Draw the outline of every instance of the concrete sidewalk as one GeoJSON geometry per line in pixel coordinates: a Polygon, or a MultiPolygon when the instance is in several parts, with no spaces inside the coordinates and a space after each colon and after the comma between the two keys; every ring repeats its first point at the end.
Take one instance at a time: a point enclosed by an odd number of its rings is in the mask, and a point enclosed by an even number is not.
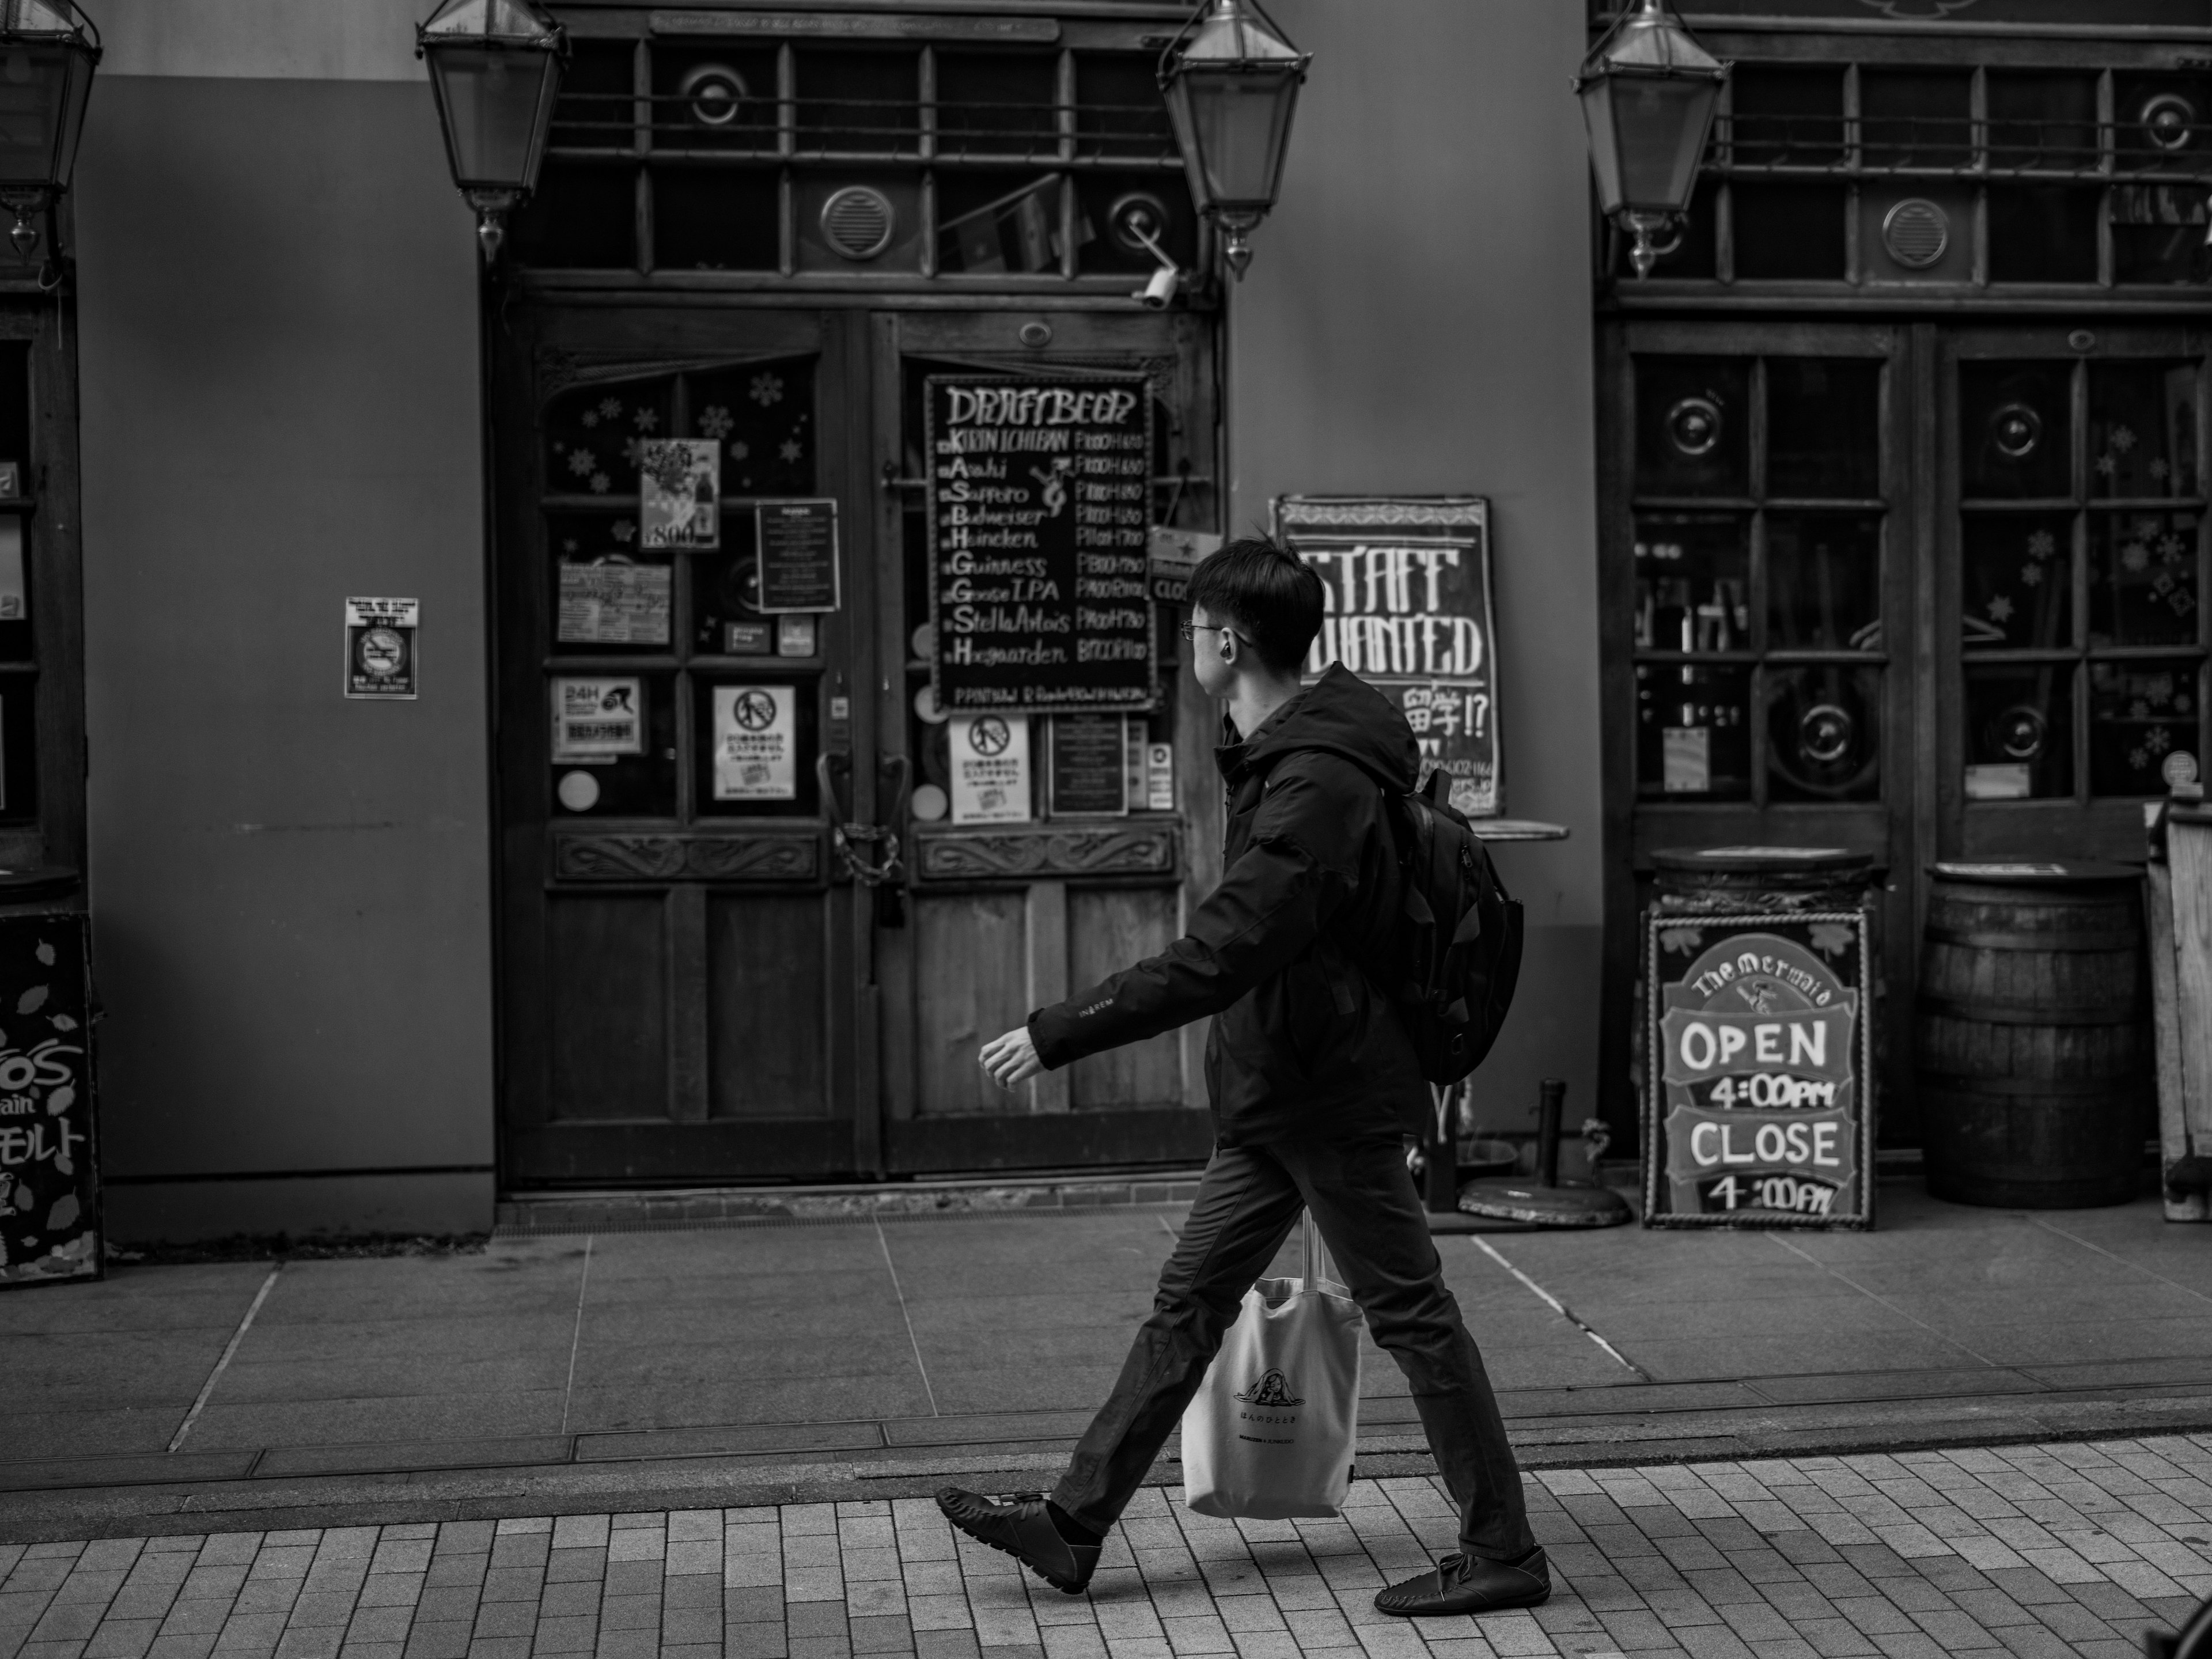
{"type": "MultiPolygon", "coordinates": [[[[1109,1386],[1182,1214],[1176,1206],[507,1239],[456,1256],[119,1267],[106,1283],[0,1297],[0,1343],[13,1386],[0,1394],[0,1538],[57,1538],[198,1527],[215,1511],[264,1528],[306,1513],[386,1521],[922,1492],[945,1473],[1021,1474],[1054,1467],[1109,1386]]],[[[2212,1229],[2164,1224],[2154,1204],[2033,1215],[1944,1206],[1906,1187],[1885,1188],[1881,1230],[1867,1234],[1602,1231],[1444,1237],[1446,1271],[1489,1363],[1517,1447],[1532,1468],[2039,1439],[2212,1427],[2212,1229]]],[[[1396,1366],[1367,1350],[1360,1462],[1366,1474],[1422,1473],[1426,1454],[1396,1366]]]]}
{"type": "Polygon", "coordinates": [[[0,1547],[0,1659],[1924,1659],[1985,1654],[1990,1659],[2131,1659],[2146,1628],[2172,1627],[2212,1586],[2212,1446],[2203,1436],[1988,1450],[1549,1472],[1526,1481],[1533,1522],[1552,1559],[1555,1594],[1542,1608],[1471,1618],[1392,1620],[1372,1610],[1377,1586],[1420,1570],[1454,1533],[1450,1506],[1428,1478],[1357,1482],[1341,1520],[1242,1524],[1194,1516],[1159,1489],[1144,1490],[1111,1540],[1088,1596],[1065,1597],[950,1529],[927,1499],[612,1513],[0,1547]]]}

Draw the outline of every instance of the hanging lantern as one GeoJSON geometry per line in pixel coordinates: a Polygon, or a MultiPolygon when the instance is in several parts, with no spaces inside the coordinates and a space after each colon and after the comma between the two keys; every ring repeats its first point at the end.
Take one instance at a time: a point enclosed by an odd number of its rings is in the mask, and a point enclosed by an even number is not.
{"type": "Polygon", "coordinates": [[[486,260],[495,258],[503,238],[505,217],[535,189],[567,53],[566,31],[529,0],[447,0],[418,30],[418,53],[428,65],[454,182],[477,214],[479,238],[486,260]]]}
{"type": "Polygon", "coordinates": [[[38,246],[41,232],[38,221],[69,188],[93,76],[102,52],[96,27],[70,0],[0,0],[0,202],[15,214],[9,240],[20,257],[27,259],[38,246]]]}
{"type": "Polygon", "coordinates": [[[1191,195],[1198,212],[1215,222],[1225,234],[1224,258],[1239,280],[1251,260],[1248,235],[1275,205],[1297,95],[1312,58],[1293,47],[1253,0],[1206,0],[1162,56],[1158,76],[1183,158],[1191,195]]]}
{"type": "Polygon", "coordinates": [[[1574,84],[1583,106],[1601,210],[1634,237],[1631,257],[1639,279],[1679,241],[1679,224],[1686,214],[1729,66],[1711,56],[1667,10],[1662,0],[1634,0],[1586,58],[1574,84]],[[1657,241],[1673,228],[1673,239],[1657,241]]]}

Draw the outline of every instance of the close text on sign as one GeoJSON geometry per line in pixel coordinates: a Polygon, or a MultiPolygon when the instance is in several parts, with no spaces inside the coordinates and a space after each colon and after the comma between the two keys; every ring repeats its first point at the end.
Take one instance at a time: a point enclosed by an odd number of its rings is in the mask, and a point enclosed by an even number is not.
{"type": "Polygon", "coordinates": [[[1869,928],[1863,911],[1711,915],[1655,913],[1645,917],[1645,1219],[1648,1225],[1871,1225],[1872,1215],[1873,1066],[1867,1000],[1869,928]]]}
{"type": "Polygon", "coordinates": [[[1440,767],[1450,779],[1450,802],[1470,817],[1497,816],[1503,811],[1494,624],[1486,502],[1475,497],[1330,497],[1291,495],[1274,502],[1277,532],[1322,578],[1324,619],[1306,666],[1310,676],[1338,660],[1400,704],[1419,743],[1425,775],[1440,767]]]}
{"type": "Polygon", "coordinates": [[[1156,700],[1155,634],[1148,582],[1147,532],[1152,440],[1149,383],[1143,375],[1046,378],[939,376],[927,380],[927,497],[933,632],[933,681],[939,706],[950,713],[1144,711],[1156,700]]]}

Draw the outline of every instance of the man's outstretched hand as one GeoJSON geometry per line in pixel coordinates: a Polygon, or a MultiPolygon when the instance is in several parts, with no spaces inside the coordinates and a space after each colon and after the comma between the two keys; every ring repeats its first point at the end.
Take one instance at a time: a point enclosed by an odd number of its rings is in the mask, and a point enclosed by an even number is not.
{"type": "Polygon", "coordinates": [[[1000,1087],[1011,1089],[1047,1070],[1038,1056],[1025,1025],[1009,1031],[983,1045],[979,1054],[980,1065],[1000,1087]]]}

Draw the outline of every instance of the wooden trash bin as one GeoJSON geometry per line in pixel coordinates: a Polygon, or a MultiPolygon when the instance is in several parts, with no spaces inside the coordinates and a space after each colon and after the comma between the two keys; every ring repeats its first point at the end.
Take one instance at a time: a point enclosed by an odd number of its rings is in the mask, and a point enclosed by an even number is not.
{"type": "Polygon", "coordinates": [[[2082,1207],[2124,1202],[2140,1186],[2154,1076],[2140,871],[2123,864],[2022,862],[1936,863],[1928,908],[1916,1018],[1916,1065],[1929,1192],[1948,1201],[2028,1208],[2082,1207]]]}

